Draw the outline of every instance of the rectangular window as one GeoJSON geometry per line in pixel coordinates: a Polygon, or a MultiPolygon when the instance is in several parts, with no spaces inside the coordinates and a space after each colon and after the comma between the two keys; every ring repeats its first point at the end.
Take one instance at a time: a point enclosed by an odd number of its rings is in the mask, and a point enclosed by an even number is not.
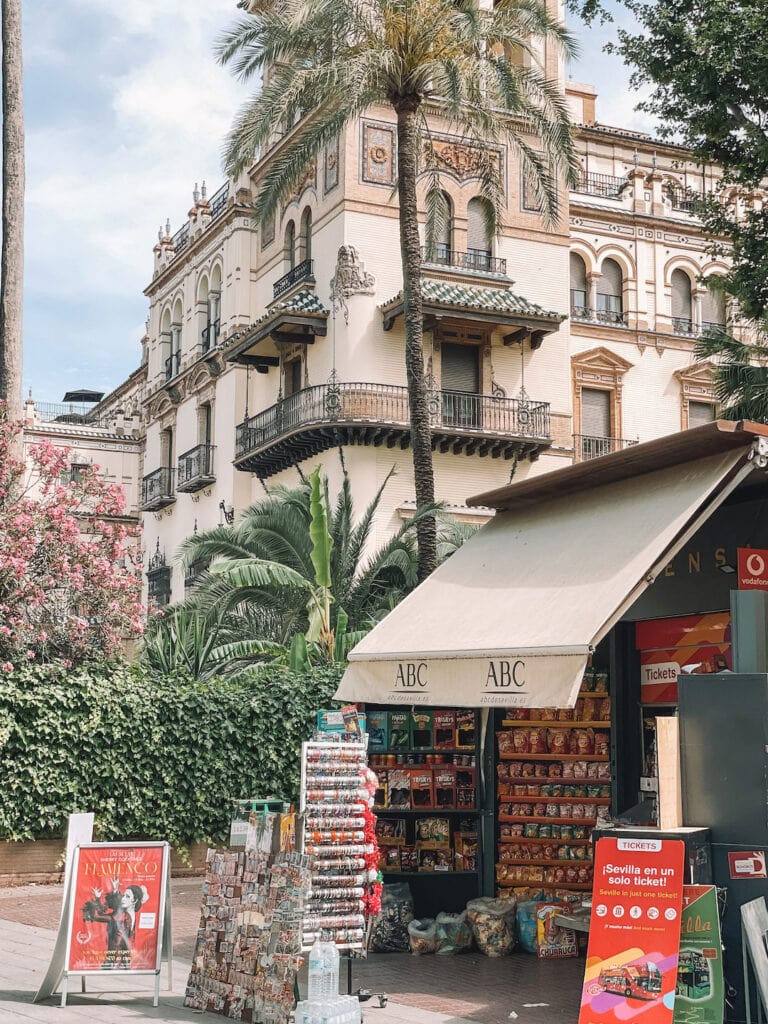
{"type": "Polygon", "coordinates": [[[534,179],[530,164],[524,154],[521,158],[521,207],[524,212],[541,213],[541,203],[537,200],[536,193],[534,186],[534,179]]]}
{"type": "Polygon", "coordinates": [[[689,404],[689,413],[688,420],[690,428],[700,426],[714,421],[716,417],[716,408],[714,404],[706,402],[691,401],[689,404]]]}
{"type": "Polygon", "coordinates": [[[87,473],[90,468],[89,464],[75,463],[70,464],[69,477],[70,482],[75,483],[79,483],[84,475],[87,473]]]}
{"type": "Polygon", "coordinates": [[[446,426],[478,426],[480,419],[480,351],[478,346],[472,345],[453,344],[443,342],[441,346],[442,423],[446,426]]]}
{"type": "Polygon", "coordinates": [[[285,397],[295,394],[302,389],[302,364],[301,359],[294,359],[284,365],[284,391],[285,397]]]}

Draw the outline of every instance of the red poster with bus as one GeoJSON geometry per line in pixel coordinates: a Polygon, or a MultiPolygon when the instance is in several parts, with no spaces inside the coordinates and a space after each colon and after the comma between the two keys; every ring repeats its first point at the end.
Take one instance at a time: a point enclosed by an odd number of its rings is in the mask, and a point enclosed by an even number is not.
{"type": "Polygon", "coordinates": [[[164,843],[127,843],[84,845],[78,848],[72,874],[71,905],[65,971],[74,974],[115,971],[128,972],[156,972],[160,969],[162,934],[166,892],[168,845],[164,843]]]}
{"type": "Polygon", "coordinates": [[[579,1024],[672,1024],[680,941],[680,921],[683,893],[685,849],[683,841],[629,837],[625,838],[602,838],[596,844],[591,922],[579,1024]]]}

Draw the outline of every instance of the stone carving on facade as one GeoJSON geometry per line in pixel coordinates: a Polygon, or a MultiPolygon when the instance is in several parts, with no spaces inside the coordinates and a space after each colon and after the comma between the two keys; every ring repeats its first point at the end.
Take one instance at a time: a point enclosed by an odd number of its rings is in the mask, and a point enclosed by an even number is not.
{"type": "Polygon", "coordinates": [[[344,315],[345,323],[349,323],[348,297],[357,294],[374,294],[375,280],[372,274],[365,271],[355,247],[350,245],[342,245],[338,251],[336,269],[330,283],[330,296],[334,312],[340,308],[344,315]]]}
{"type": "Polygon", "coordinates": [[[312,160],[308,166],[294,189],[288,197],[283,208],[284,212],[292,203],[299,201],[304,192],[310,189],[316,189],[317,177],[317,160],[312,160]]]}
{"type": "Polygon", "coordinates": [[[394,126],[368,122],[362,122],[361,177],[364,182],[383,185],[392,186],[395,182],[396,156],[396,135],[394,126]]]}
{"type": "Polygon", "coordinates": [[[426,166],[431,167],[435,166],[450,173],[461,181],[482,177],[485,171],[490,167],[496,175],[501,175],[501,151],[494,149],[471,145],[461,141],[432,136],[423,143],[423,159],[426,166]]]}
{"type": "Polygon", "coordinates": [[[340,158],[338,138],[334,143],[325,148],[324,161],[324,194],[327,194],[339,185],[339,164],[340,158]]]}

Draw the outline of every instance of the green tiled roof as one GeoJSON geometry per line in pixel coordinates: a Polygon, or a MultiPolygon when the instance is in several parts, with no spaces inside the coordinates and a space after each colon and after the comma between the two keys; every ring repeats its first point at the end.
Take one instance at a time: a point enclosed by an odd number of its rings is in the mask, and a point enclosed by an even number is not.
{"type": "MultiPolygon", "coordinates": [[[[563,314],[547,310],[510,290],[455,284],[447,281],[424,278],[422,282],[423,302],[483,311],[561,320],[566,319],[563,314]]],[[[383,305],[384,309],[402,301],[402,292],[399,293],[383,305]]]]}
{"type": "Polygon", "coordinates": [[[249,334],[261,325],[274,318],[281,313],[315,315],[327,317],[329,312],[314,293],[306,289],[302,289],[282,301],[271,306],[268,311],[247,327],[230,336],[226,340],[228,344],[249,334]]]}

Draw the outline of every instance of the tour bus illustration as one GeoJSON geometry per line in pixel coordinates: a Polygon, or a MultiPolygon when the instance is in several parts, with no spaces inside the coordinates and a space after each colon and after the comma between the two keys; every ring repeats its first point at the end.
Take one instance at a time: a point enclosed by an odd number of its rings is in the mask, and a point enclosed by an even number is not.
{"type": "Polygon", "coordinates": [[[605,992],[635,999],[646,1000],[656,999],[660,994],[662,986],[662,978],[660,970],[654,963],[646,962],[645,963],[622,966],[611,966],[601,971],[598,979],[600,984],[605,992]]]}

